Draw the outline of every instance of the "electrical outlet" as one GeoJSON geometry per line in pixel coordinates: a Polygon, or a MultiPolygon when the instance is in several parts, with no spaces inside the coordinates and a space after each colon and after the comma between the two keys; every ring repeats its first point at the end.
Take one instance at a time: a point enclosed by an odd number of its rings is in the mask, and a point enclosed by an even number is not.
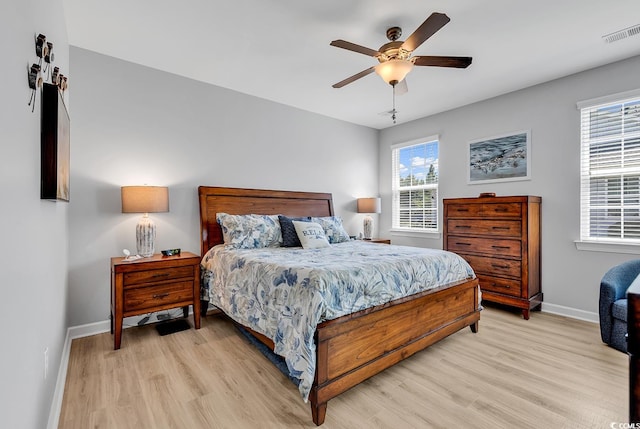
{"type": "Polygon", "coordinates": [[[48,374],[48,367],[49,361],[48,352],[48,348],[47,346],[44,350],[44,378],[46,381],[48,374]]]}

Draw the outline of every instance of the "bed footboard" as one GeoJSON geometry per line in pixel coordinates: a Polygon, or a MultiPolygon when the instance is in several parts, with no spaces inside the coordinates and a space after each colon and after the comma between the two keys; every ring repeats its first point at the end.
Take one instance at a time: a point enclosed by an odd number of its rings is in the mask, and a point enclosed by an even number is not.
{"type": "Polygon", "coordinates": [[[317,358],[316,375],[310,398],[313,421],[317,426],[324,422],[328,400],[449,335],[469,326],[473,333],[477,332],[480,316],[478,297],[478,280],[469,281],[408,297],[320,324],[316,332],[317,358]]]}

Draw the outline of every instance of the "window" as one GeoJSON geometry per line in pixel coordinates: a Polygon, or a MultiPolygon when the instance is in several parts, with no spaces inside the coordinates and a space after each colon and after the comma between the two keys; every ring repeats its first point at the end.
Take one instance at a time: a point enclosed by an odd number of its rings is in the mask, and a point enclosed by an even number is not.
{"type": "Polygon", "coordinates": [[[392,224],[393,228],[429,232],[438,232],[438,136],[425,139],[392,146],[392,177],[393,203],[392,224]]]}
{"type": "Polygon", "coordinates": [[[581,240],[624,243],[631,244],[640,244],[640,90],[630,93],[584,102],[578,105],[581,112],[581,240]]]}

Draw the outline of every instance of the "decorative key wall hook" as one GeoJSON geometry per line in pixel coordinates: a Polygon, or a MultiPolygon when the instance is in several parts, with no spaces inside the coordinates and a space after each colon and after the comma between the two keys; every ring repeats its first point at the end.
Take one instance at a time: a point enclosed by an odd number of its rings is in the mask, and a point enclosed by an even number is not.
{"type": "Polygon", "coordinates": [[[42,87],[43,82],[48,81],[52,84],[58,86],[58,89],[64,93],[68,86],[67,77],[60,73],[59,67],[53,65],[54,60],[53,43],[46,40],[46,36],[42,34],[35,35],[35,51],[38,58],[38,62],[27,66],[28,84],[31,91],[28,105],[32,107],[32,113],[35,109],[35,105],[37,96],[37,90],[42,87]]]}
{"type": "Polygon", "coordinates": [[[31,92],[29,101],[28,105],[32,106],[32,113],[35,109],[36,95],[37,89],[41,87],[43,82],[40,71],[41,71],[40,65],[34,63],[30,68],[27,63],[28,82],[31,92]]]}

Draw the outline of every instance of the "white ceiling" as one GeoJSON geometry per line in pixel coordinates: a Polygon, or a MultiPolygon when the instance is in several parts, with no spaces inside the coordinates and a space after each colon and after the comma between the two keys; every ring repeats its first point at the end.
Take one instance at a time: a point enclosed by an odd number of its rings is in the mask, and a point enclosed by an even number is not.
{"type": "MultiPolygon", "coordinates": [[[[385,31],[390,26],[402,26],[404,40],[433,12],[446,13],[452,20],[416,50],[415,55],[473,56],[473,64],[467,69],[415,67],[407,78],[409,92],[397,98],[398,124],[640,54],[640,35],[607,44],[601,36],[640,24],[640,0],[436,0],[232,0],[64,0],[69,43],[75,46],[346,121],[379,129],[393,125],[390,117],[381,113],[392,108],[392,88],[374,73],[340,89],[334,89],[330,85],[378,63],[374,58],[330,46],[331,40],[342,39],[374,49],[387,42],[385,31]]],[[[74,80],[70,70],[70,86],[74,80]]]]}

